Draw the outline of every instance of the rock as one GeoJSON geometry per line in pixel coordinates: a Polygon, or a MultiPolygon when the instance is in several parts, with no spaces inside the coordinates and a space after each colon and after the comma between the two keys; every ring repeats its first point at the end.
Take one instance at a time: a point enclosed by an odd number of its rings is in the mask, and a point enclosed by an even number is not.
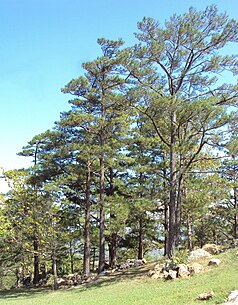
{"type": "Polygon", "coordinates": [[[146,260],[144,259],[127,259],[126,263],[122,263],[122,264],[126,264],[130,267],[138,267],[143,265],[144,263],[145,265],[146,260]]]}
{"type": "Polygon", "coordinates": [[[161,264],[157,264],[156,266],[155,264],[154,270],[157,272],[163,272],[164,268],[161,264]]]}
{"type": "Polygon", "coordinates": [[[177,271],[171,270],[171,269],[167,272],[169,273],[165,275],[165,279],[168,280],[176,279],[177,277],[177,271]]]}
{"type": "Polygon", "coordinates": [[[209,291],[209,292],[199,294],[196,299],[199,300],[206,300],[210,299],[215,296],[215,295],[213,291],[209,291]]]}
{"type": "Polygon", "coordinates": [[[234,290],[236,291],[232,291],[228,297],[227,300],[229,302],[233,301],[238,299],[238,290],[234,290]]]}
{"type": "Polygon", "coordinates": [[[147,262],[148,261],[144,258],[141,260],[143,264],[146,264],[147,262]]]}
{"type": "Polygon", "coordinates": [[[154,267],[154,270],[158,270],[164,267],[160,264],[156,264],[154,267]]]}
{"type": "Polygon", "coordinates": [[[179,264],[178,267],[177,271],[178,277],[185,278],[183,277],[188,277],[190,274],[188,267],[186,264],[179,264]]]}
{"type": "Polygon", "coordinates": [[[134,263],[134,267],[138,267],[143,265],[142,259],[138,259],[136,260],[135,258],[134,263]]]}
{"type": "Polygon", "coordinates": [[[59,286],[66,285],[66,281],[62,278],[58,278],[57,281],[57,283],[59,286]]]}
{"type": "Polygon", "coordinates": [[[149,276],[151,276],[155,274],[156,273],[155,270],[149,270],[148,275],[149,276]]]}
{"type": "Polygon", "coordinates": [[[188,266],[188,269],[191,275],[194,274],[200,273],[202,271],[203,267],[201,264],[194,262],[188,266]]]}
{"type": "Polygon", "coordinates": [[[219,246],[218,246],[215,244],[207,244],[203,246],[202,249],[213,255],[219,253],[219,246]]]}
{"type": "Polygon", "coordinates": [[[151,277],[152,279],[156,279],[164,277],[163,276],[163,274],[159,273],[154,273],[151,277]]]}
{"type": "Polygon", "coordinates": [[[189,261],[193,261],[198,260],[204,258],[211,257],[211,254],[208,252],[202,249],[196,249],[198,250],[191,251],[191,252],[188,258],[189,261]]]}
{"type": "Polygon", "coordinates": [[[121,263],[119,267],[119,269],[123,269],[121,270],[126,269],[130,268],[130,264],[128,263],[121,263]]]}
{"type": "Polygon", "coordinates": [[[221,260],[219,259],[214,259],[216,258],[212,259],[211,259],[208,264],[208,266],[218,266],[221,262],[221,260]]]}

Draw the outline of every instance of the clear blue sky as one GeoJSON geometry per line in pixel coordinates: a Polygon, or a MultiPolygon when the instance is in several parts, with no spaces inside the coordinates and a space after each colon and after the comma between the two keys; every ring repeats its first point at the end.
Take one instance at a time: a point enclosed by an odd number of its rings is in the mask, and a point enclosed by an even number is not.
{"type": "Polygon", "coordinates": [[[221,11],[226,10],[230,17],[238,19],[238,0],[207,1],[203,0],[172,0],[168,1],[156,0],[84,0],[0,0],[0,35],[1,39],[0,54],[0,101],[1,105],[0,118],[0,141],[1,145],[0,156],[0,167],[7,169],[17,168],[26,165],[25,158],[16,156],[23,146],[34,136],[52,127],[54,123],[59,117],[60,112],[68,109],[68,101],[70,97],[61,93],[60,89],[72,79],[82,73],[81,66],[82,62],[93,60],[100,55],[99,49],[96,43],[97,38],[103,37],[111,39],[123,38],[128,45],[132,45],[134,40],[133,33],[137,31],[137,23],[145,16],[155,18],[162,23],[174,13],[183,13],[191,6],[202,9],[211,4],[216,4],[221,11]]]}

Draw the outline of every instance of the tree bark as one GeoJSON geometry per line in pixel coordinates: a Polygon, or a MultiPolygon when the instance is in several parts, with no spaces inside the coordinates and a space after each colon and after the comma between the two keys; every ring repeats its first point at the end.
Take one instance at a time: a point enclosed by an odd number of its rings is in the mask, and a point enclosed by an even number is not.
{"type": "Polygon", "coordinates": [[[176,243],[176,233],[177,229],[176,222],[176,154],[175,150],[176,138],[176,115],[174,111],[171,114],[171,129],[170,150],[170,176],[169,180],[170,184],[170,188],[169,209],[169,218],[168,251],[168,258],[172,258],[174,254],[176,243]]]}
{"type": "MultiPolygon", "coordinates": [[[[168,252],[168,237],[169,219],[169,208],[167,199],[167,195],[166,198],[164,200],[164,224],[163,222],[164,230],[164,256],[166,256],[168,252]]],[[[163,161],[164,165],[163,170],[163,191],[165,195],[167,191],[166,182],[167,173],[166,164],[166,151],[164,151],[163,154],[163,161]]]]}
{"type": "Polygon", "coordinates": [[[70,264],[71,272],[73,275],[74,271],[74,255],[72,247],[72,242],[70,242],[70,250],[69,248],[70,252],[70,264]]]}
{"type": "Polygon", "coordinates": [[[189,213],[187,216],[187,227],[188,243],[188,250],[191,251],[193,247],[192,240],[192,227],[189,213]]]}
{"type": "Polygon", "coordinates": [[[235,211],[234,220],[234,239],[237,239],[238,237],[238,212],[237,197],[237,191],[235,185],[233,190],[234,198],[234,207],[235,211]]]}
{"type": "Polygon", "coordinates": [[[143,259],[143,222],[142,215],[139,220],[139,229],[138,244],[138,259],[143,259]]]}
{"type": "Polygon", "coordinates": [[[109,267],[113,269],[114,267],[115,269],[116,264],[117,252],[116,254],[117,249],[117,245],[118,237],[117,233],[112,233],[110,236],[110,241],[108,245],[109,247],[109,267]]]}
{"type": "Polygon", "coordinates": [[[53,251],[52,261],[53,269],[53,289],[56,290],[58,289],[58,284],[57,277],[58,279],[57,272],[57,265],[56,261],[55,248],[53,251]]]}
{"type": "Polygon", "coordinates": [[[36,285],[39,283],[39,260],[38,245],[38,241],[36,237],[35,237],[33,242],[34,256],[34,269],[33,284],[36,285]]]}
{"type": "Polygon", "coordinates": [[[99,237],[99,257],[98,274],[99,274],[104,271],[105,267],[105,219],[104,200],[105,178],[104,157],[101,157],[100,160],[100,221],[99,228],[100,232],[99,237]]]}
{"type": "Polygon", "coordinates": [[[86,196],[85,219],[85,235],[84,254],[84,273],[86,277],[88,277],[90,273],[90,212],[91,204],[90,200],[91,184],[91,170],[90,166],[91,166],[90,162],[88,162],[87,167],[86,186],[86,196]]]}
{"type": "Polygon", "coordinates": [[[164,225],[163,223],[164,227],[164,255],[165,257],[168,253],[168,237],[169,221],[169,208],[167,202],[165,202],[164,207],[164,225]]]}
{"type": "MultiPolygon", "coordinates": [[[[99,255],[98,274],[99,274],[104,271],[105,267],[105,210],[104,206],[105,186],[105,163],[104,150],[105,140],[104,127],[104,123],[101,128],[100,137],[100,146],[101,150],[100,157],[100,217],[99,232],[100,230],[99,237],[99,255]]],[[[106,111],[103,99],[102,100],[102,108],[101,117],[104,122],[106,111]]],[[[104,98],[104,92],[102,89],[102,95],[104,98]]]]}

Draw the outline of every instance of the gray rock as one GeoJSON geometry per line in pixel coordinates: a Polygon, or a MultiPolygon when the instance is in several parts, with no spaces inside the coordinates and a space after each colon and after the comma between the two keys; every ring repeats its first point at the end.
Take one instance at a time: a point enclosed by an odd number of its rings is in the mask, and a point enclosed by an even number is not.
{"type": "Polygon", "coordinates": [[[189,271],[191,275],[194,274],[200,273],[202,271],[203,267],[201,264],[194,262],[192,263],[188,266],[189,271]]]}
{"type": "Polygon", "coordinates": [[[220,259],[214,259],[216,258],[212,259],[211,259],[208,264],[208,266],[216,266],[220,265],[221,261],[220,259]]]}
{"type": "Polygon", "coordinates": [[[196,249],[198,250],[191,251],[191,252],[188,258],[189,261],[193,261],[198,260],[204,258],[211,257],[211,254],[208,252],[202,249],[196,249]]]}
{"type": "Polygon", "coordinates": [[[177,271],[171,270],[169,270],[167,275],[166,275],[165,279],[168,280],[176,279],[177,277],[177,271]]]}
{"type": "Polygon", "coordinates": [[[188,277],[190,274],[188,266],[185,264],[179,264],[178,267],[178,277],[185,278],[183,277],[188,277]]]}

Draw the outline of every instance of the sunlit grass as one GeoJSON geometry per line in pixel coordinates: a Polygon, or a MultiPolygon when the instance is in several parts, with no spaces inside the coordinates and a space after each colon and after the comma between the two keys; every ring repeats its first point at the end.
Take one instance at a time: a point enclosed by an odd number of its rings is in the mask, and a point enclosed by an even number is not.
{"type": "MultiPolygon", "coordinates": [[[[199,304],[222,304],[226,296],[233,290],[238,289],[238,259],[235,254],[236,250],[230,250],[218,256],[222,261],[221,265],[217,267],[209,267],[203,272],[187,279],[178,279],[173,281],[153,280],[146,275],[147,269],[135,269],[131,270],[126,274],[119,275],[112,277],[104,277],[96,282],[87,286],[81,286],[65,290],[51,291],[29,289],[27,290],[16,290],[1,293],[0,300],[0,304],[39,305],[55,304],[58,305],[75,305],[73,304],[88,305],[149,305],[180,305],[184,304],[188,305],[199,304]],[[215,294],[214,299],[207,301],[200,301],[196,300],[196,296],[201,293],[209,291],[213,290],[215,294]]],[[[203,264],[208,264],[205,260],[203,264]]]]}

